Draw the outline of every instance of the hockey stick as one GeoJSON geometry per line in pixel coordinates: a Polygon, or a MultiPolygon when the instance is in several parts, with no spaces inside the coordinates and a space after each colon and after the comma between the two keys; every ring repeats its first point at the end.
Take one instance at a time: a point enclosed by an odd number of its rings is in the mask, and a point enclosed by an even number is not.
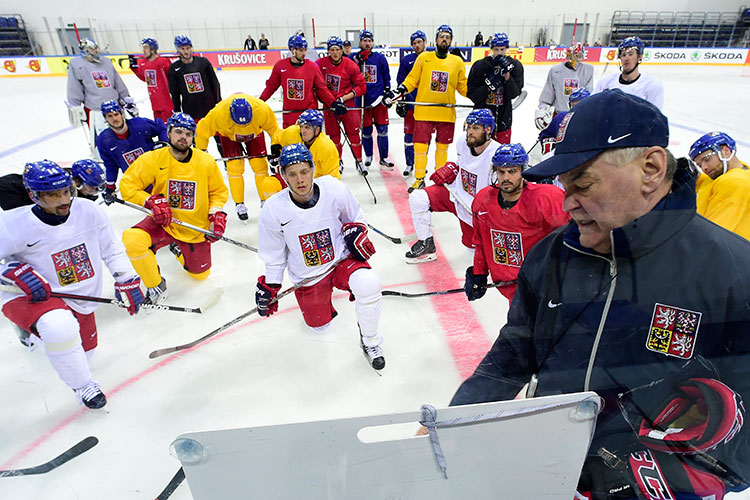
{"type": "MultiPolygon", "coordinates": [[[[464,292],[464,288],[458,288],[440,291],[417,293],[410,293],[387,290],[384,290],[380,293],[384,296],[395,296],[409,298],[415,298],[428,296],[452,294],[464,292]]],[[[496,282],[487,285],[483,288],[496,288],[511,285],[517,282],[517,280],[512,280],[508,281],[496,282]]]]}
{"type": "Polygon", "coordinates": [[[514,110],[518,108],[524,101],[528,95],[528,91],[522,90],[520,94],[516,97],[516,99],[512,101],[511,108],[514,110]]]}
{"type": "MultiPolygon", "coordinates": [[[[235,245],[257,253],[258,249],[246,244],[229,238],[225,236],[218,236],[212,232],[185,222],[178,219],[172,218],[170,222],[179,225],[211,237],[218,240],[222,240],[235,245]]],[[[152,215],[152,211],[144,207],[121,199],[113,196],[114,201],[129,207],[133,208],[149,215],[152,215]]]]}
{"type": "Polygon", "coordinates": [[[94,447],[99,442],[97,438],[93,436],[89,436],[73,446],[61,454],[49,461],[38,466],[20,469],[16,469],[0,470],[0,478],[43,474],[51,471],[59,467],[94,447]]]}
{"type": "Polygon", "coordinates": [[[171,497],[174,492],[179,486],[185,478],[184,469],[181,467],[167,485],[161,493],[157,496],[155,500],[166,500],[171,497]]]}
{"type": "Polygon", "coordinates": [[[228,157],[224,157],[214,158],[215,161],[229,161],[245,159],[251,160],[249,159],[264,158],[269,158],[273,155],[239,155],[241,156],[228,157]]]}
{"type": "Polygon", "coordinates": [[[392,242],[398,244],[404,243],[412,240],[416,238],[416,233],[412,233],[401,237],[393,237],[386,234],[370,224],[368,224],[368,227],[378,234],[392,242]]]}
{"type": "MultiPolygon", "coordinates": [[[[254,314],[258,311],[258,306],[240,315],[209,333],[194,341],[181,345],[165,348],[155,350],[149,354],[149,358],[152,359],[168,354],[191,348],[222,332],[246,318],[254,314]]],[[[269,301],[269,305],[273,304],[285,296],[299,288],[307,284],[324,277],[334,270],[343,259],[339,259],[333,263],[331,267],[323,273],[312,277],[306,278],[296,284],[277,294],[275,298],[269,301]]]]}
{"type": "MultiPolygon", "coordinates": [[[[193,313],[201,314],[217,303],[223,293],[223,289],[217,289],[201,307],[193,308],[189,307],[173,306],[161,304],[143,304],[139,307],[146,309],[193,313]]],[[[103,297],[88,296],[55,292],[52,292],[49,296],[58,298],[84,301],[89,302],[106,303],[123,308],[128,308],[127,304],[116,299],[112,299],[103,297]]],[[[9,285],[0,285],[0,292],[17,293],[23,293],[21,289],[15,286],[9,285]]]]}
{"type": "MultiPolygon", "coordinates": [[[[336,120],[340,131],[352,154],[355,160],[355,164],[358,163],[353,147],[346,133],[342,123],[337,117],[336,120]]],[[[367,172],[363,170],[359,170],[368,187],[373,197],[374,204],[377,204],[377,200],[373,190],[367,178],[367,172]]]]}

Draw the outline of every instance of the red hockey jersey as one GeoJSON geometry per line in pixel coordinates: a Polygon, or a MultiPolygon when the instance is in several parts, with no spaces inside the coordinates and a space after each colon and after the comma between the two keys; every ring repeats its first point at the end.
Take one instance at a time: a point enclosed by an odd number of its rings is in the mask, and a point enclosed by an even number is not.
{"type": "Polygon", "coordinates": [[[130,68],[139,79],[146,82],[153,111],[171,111],[174,107],[170,96],[167,75],[170,67],[171,61],[165,57],[157,56],[152,62],[144,57],[138,58],[138,66],[130,68]]]}
{"type": "Polygon", "coordinates": [[[305,60],[301,66],[293,66],[289,58],[285,58],[275,64],[260,99],[267,101],[279,87],[282,87],[284,110],[317,109],[317,99],[321,100],[328,108],[335,99],[328,89],[318,66],[309,60],[305,60]]]}
{"type": "MultiPolygon", "coordinates": [[[[334,64],[329,55],[316,61],[317,65],[320,69],[326,83],[328,89],[336,99],[354,90],[355,97],[359,97],[365,94],[367,89],[365,79],[356,63],[347,57],[343,57],[341,61],[338,65],[334,64]]],[[[349,107],[353,107],[355,102],[353,98],[346,102],[349,107]]]]}
{"type": "MultiPolygon", "coordinates": [[[[490,274],[493,281],[508,281],[517,279],[519,270],[530,248],[555,229],[567,223],[570,219],[570,215],[562,210],[564,192],[554,185],[526,183],[517,204],[508,210],[500,208],[498,199],[499,190],[492,186],[485,187],[477,194],[472,205],[475,251],[473,265],[474,274],[490,274]]],[[[511,301],[516,289],[516,284],[498,288],[500,292],[511,301]]]]}

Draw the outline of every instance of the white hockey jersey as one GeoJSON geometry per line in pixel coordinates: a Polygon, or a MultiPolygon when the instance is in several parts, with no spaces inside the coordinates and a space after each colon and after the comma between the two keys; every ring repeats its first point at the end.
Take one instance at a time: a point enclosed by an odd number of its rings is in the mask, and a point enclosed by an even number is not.
{"type": "MultiPolygon", "coordinates": [[[[67,293],[90,296],[101,296],[103,283],[102,262],[106,264],[111,274],[119,276],[118,281],[124,281],[137,276],[125,252],[124,245],[114,230],[103,208],[88,199],[75,198],[71,204],[70,215],[65,223],[55,226],[46,224],[30,211],[34,205],[21,207],[0,214],[0,258],[6,262],[19,261],[30,264],[34,270],[48,281],[53,292],[67,293]]],[[[99,304],[92,302],[63,299],[70,308],[82,314],[88,314],[94,311],[99,304]]],[[[3,304],[18,297],[18,294],[1,293],[0,300],[3,304]]],[[[0,265],[0,271],[5,269],[0,265]]]]}
{"type": "Polygon", "coordinates": [[[654,104],[659,110],[663,110],[664,94],[663,86],[660,80],[648,75],[641,73],[638,79],[631,83],[627,84],[623,84],[619,81],[620,73],[614,73],[603,77],[598,81],[595,87],[595,94],[607,89],[619,89],[626,93],[640,97],[654,104]]]}
{"type": "Polygon", "coordinates": [[[359,203],[342,181],[330,176],[323,176],[313,180],[321,192],[315,207],[304,209],[292,202],[289,187],[267,199],[261,211],[258,228],[258,255],[265,264],[266,283],[282,283],[284,270],[288,269],[289,277],[293,283],[325,273],[337,260],[350,255],[341,231],[342,224],[349,222],[366,222],[359,203]]]}
{"type": "Polygon", "coordinates": [[[460,198],[467,207],[471,207],[477,193],[486,186],[490,185],[492,164],[492,158],[500,143],[490,139],[490,143],[480,155],[476,156],[472,155],[471,150],[464,137],[456,142],[457,156],[456,162],[459,167],[459,172],[455,180],[450,185],[452,192],[450,199],[454,202],[457,215],[463,222],[472,225],[472,213],[466,210],[460,202],[455,199],[454,194],[460,198]]]}

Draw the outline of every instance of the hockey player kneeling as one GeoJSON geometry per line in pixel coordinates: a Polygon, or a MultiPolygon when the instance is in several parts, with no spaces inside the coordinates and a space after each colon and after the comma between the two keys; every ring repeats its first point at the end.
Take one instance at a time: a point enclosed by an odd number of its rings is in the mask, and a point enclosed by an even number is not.
{"type": "Polygon", "coordinates": [[[374,369],[381,370],[385,364],[378,327],[381,304],[381,285],[379,277],[366,262],[376,251],[367,234],[367,226],[358,201],[342,182],[330,176],[314,179],[315,166],[311,152],[300,142],[283,147],[279,161],[281,174],[289,187],[268,198],[261,211],[258,232],[259,255],[265,265],[265,275],[258,277],[255,298],[260,316],[270,316],[279,309],[275,300],[281,287],[285,268],[295,285],[305,281],[313,281],[295,289],[295,294],[306,324],[316,331],[323,331],[337,314],[331,299],[333,287],[350,292],[355,308],[360,334],[360,345],[367,360],[374,369]]]}

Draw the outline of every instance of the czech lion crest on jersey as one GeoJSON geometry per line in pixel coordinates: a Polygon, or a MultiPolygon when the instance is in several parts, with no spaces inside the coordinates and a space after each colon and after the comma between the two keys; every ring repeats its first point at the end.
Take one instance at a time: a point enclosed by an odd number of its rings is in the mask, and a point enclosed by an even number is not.
{"type": "Polygon", "coordinates": [[[448,88],[449,73],[445,71],[432,70],[431,77],[430,90],[434,92],[445,93],[447,92],[448,88]]]}
{"type": "Polygon", "coordinates": [[[517,267],[521,267],[523,260],[522,237],[521,233],[503,231],[494,229],[490,229],[493,257],[494,263],[517,267]]]}
{"type": "Polygon", "coordinates": [[[461,168],[460,172],[461,176],[461,184],[464,191],[469,194],[473,197],[476,196],[477,175],[461,168]]]}
{"type": "Polygon", "coordinates": [[[129,151],[123,153],[122,156],[127,165],[131,165],[136,159],[144,153],[144,149],[140,147],[133,150],[129,151]]]}
{"type": "Polygon", "coordinates": [[[564,95],[568,96],[574,91],[579,88],[578,87],[578,79],[576,78],[565,78],[564,81],[564,95]]]}
{"type": "Polygon", "coordinates": [[[89,257],[85,243],[83,243],[74,247],[52,254],[52,259],[59,282],[61,286],[68,286],[94,277],[95,274],[94,269],[89,257]]]}
{"type": "Polygon", "coordinates": [[[673,306],[656,303],[655,305],[646,345],[648,350],[677,358],[690,359],[693,355],[702,313],[684,309],[673,306]]]}
{"type": "Polygon", "coordinates": [[[304,100],[304,83],[305,83],[303,79],[291,79],[287,79],[287,86],[286,91],[287,99],[294,100],[304,100]]]}
{"type": "Polygon", "coordinates": [[[334,261],[334,249],[330,229],[326,228],[315,232],[301,235],[298,236],[306,267],[315,267],[334,261]]]}
{"type": "Polygon", "coordinates": [[[202,79],[201,73],[195,72],[197,73],[189,73],[183,75],[188,93],[199,93],[204,91],[205,89],[202,79]]]}
{"type": "Polygon", "coordinates": [[[191,210],[195,208],[196,181],[174,180],[170,179],[168,185],[169,205],[171,209],[191,210]]]}
{"type": "Polygon", "coordinates": [[[378,82],[377,75],[377,66],[365,64],[364,66],[363,75],[367,84],[376,83],[378,82]]]}
{"type": "Polygon", "coordinates": [[[97,88],[107,88],[112,87],[107,72],[103,71],[94,71],[91,73],[94,83],[97,88]]]}
{"type": "Polygon", "coordinates": [[[144,72],[144,76],[147,87],[157,87],[157,74],[156,70],[152,69],[146,69],[144,72]]]}
{"type": "Polygon", "coordinates": [[[340,91],[341,82],[341,78],[339,75],[328,73],[326,76],[326,83],[329,90],[335,94],[340,91]]]}
{"type": "Polygon", "coordinates": [[[486,99],[486,104],[491,105],[502,106],[504,103],[504,85],[501,84],[495,92],[489,92],[486,99]]]}

